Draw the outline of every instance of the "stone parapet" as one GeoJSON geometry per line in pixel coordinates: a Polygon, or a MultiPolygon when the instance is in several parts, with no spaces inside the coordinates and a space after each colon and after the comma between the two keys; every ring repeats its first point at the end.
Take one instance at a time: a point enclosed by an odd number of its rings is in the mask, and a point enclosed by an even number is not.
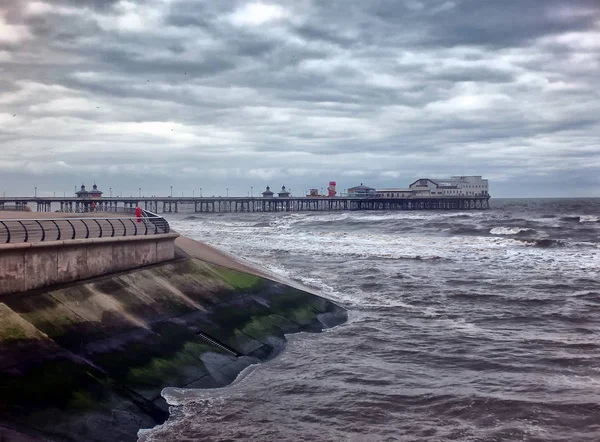
{"type": "Polygon", "coordinates": [[[0,295],[18,292],[22,292],[55,284],[82,280],[88,278],[158,263],[174,259],[175,250],[174,241],[179,235],[175,233],[143,236],[129,236],[109,238],[82,239],[29,243],[0,244],[0,295]]]}

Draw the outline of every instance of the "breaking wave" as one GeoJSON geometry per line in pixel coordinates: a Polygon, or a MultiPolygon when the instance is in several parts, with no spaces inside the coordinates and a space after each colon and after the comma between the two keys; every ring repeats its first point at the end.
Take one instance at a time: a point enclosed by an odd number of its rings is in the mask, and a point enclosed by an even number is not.
{"type": "Polygon", "coordinates": [[[324,333],[289,336],[283,356],[258,367],[234,386],[206,391],[182,389],[173,401],[172,416],[165,425],[139,435],[144,442],[181,439],[198,440],[228,439],[293,441],[301,433],[306,440],[387,440],[395,438],[426,440],[571,440],[597,442],[597,406],[600,402],[598,327],[600,323],[600,223],[600,200],[537,200],[495,201],[492,210],[461,213],[448,211],[243,214],[205,214],[183,218],[194,213],[168,214],[176,231],[208,243],[266,269],[268,275],[298,284],[349,307],[349,323],[324,333]]]}
{"type": "Polygon", "coordinates": [[[490,233],[494,235],[518,235],[524,233],[532,233],[536,231],[532,228],[510,227],[495,227],[490,230],[490,233]]]}
{"type": "Polygon", "coordinates": [[[600,218],[599,216],[591,215],[582,215],[578,216],[567,216],[559,218],[563,221],[569,222],[592,223],[600,222],[600,218]]]}

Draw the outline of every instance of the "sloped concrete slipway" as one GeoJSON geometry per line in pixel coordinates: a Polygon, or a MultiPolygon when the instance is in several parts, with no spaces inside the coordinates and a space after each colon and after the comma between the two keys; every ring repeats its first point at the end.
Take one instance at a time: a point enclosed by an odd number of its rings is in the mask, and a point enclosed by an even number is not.
{"type": "Polygon", "coordinates": [[[168,407],[160,393],[164,387],[212,388],[227,385],[247,366],[273,357],[284,348],[285,334],[303,331],[317,332],[344,322],[347,317],[346,311],[330,301],[301,289],[269,279],[258,270],[233,261],[219,251],[180,237],[175,260],[153,266],[64,285],[0,296],[0,440],[113,441],[134,441],[139,428],[150,428],[165,421],[168,416],[168,407]]]}

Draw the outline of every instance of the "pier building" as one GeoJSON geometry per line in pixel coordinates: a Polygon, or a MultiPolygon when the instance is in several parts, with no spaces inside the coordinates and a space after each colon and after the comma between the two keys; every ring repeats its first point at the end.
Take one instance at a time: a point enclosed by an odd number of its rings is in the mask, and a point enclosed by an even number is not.
{"type": "Polygon", "coordinates": [[[357,186],[349,188],[347,192],[349,197],[366,197],[375,196],[377,192],[378,191],[374,188],[368,186],[364,186],[362,182],[359,186],[357,186]]]}
{"type": "Polygon", "coordinates": [[[376,196],[384,198],[406,198],[411,196],[415,194],[415,189],[397,188],[385,188],[383,189],[378,189],[376,196]]]}
{"type": "Polygon", "coordinates": [[[270,187],[268,186],[267,185],[266,189],[262,194],[264,198],[273,198],[274,196],[274,192],[270,190],[270,187]]]}
{"type": "Polygon", "coordinates": [[[281,198],[289,198],[290,196],[290,192],[286,190],[286,189],[285,185],[283,185],[281,190],[278,194],[278,197],[281,198]]]}
{"type": "Polygon", "coordinates": [[[94,183],[92,190],[88,191],[85,186],[86,185],[82,184],[80,190],[76,192],[77,197],[80,198],[88,199],[93,198],[98,198],[102,197],[103,192],[99,190],[97,185],[94,183]]]}
{"type": "Polygon", "coordinates": [[[421,178],[409,185],[410,189],[417,191],[428,191],[429,195],[458,196],[484,196],[489,194],[488,180],[481,177],[483,176],[453,176],[449,178],[421,178]]]}

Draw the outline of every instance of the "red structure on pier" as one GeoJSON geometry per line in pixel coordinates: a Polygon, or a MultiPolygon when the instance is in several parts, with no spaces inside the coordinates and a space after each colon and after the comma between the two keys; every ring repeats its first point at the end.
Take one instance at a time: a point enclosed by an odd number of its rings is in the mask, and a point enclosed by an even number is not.
{"type": "Polygon", "coordinates": [[[337,193],[336,190],[336,182],[334,181],[330,181],[329,183],[329,187],[327,188],[328,192],[328,197],[335,197],[337,193]]]}

